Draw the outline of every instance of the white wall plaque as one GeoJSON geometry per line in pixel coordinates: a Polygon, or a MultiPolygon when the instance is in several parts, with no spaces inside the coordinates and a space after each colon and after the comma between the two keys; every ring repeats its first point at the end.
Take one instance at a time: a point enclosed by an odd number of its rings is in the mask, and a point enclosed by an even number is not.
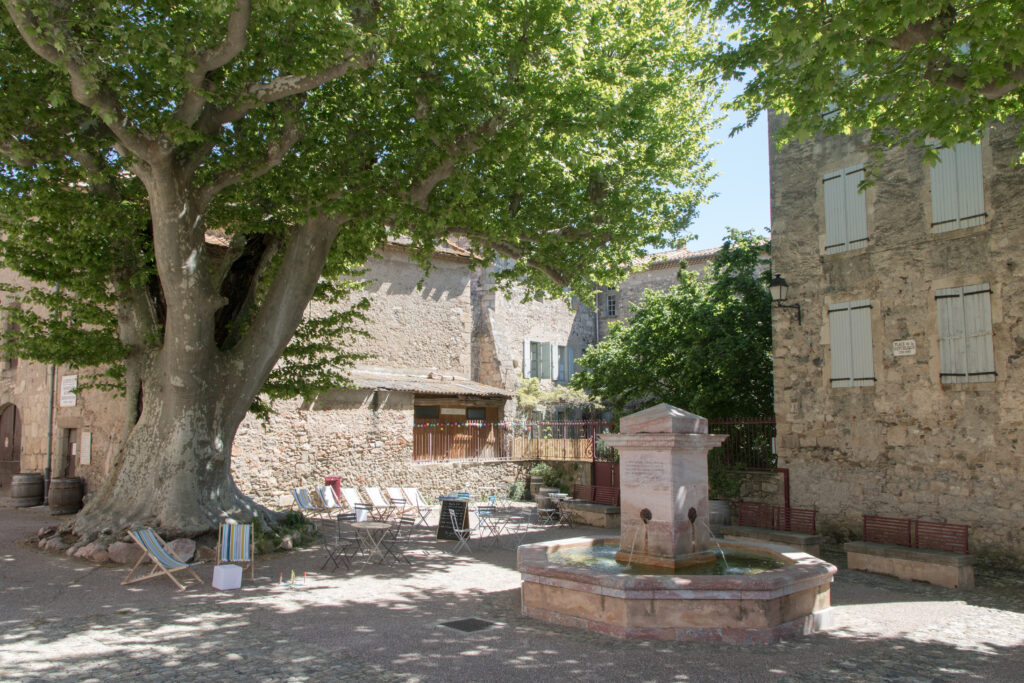
{"type": "Polygon", "coordinates": [[[91,443],[92,437],[91,432],[83,432],[81,435],[80,464],[85,465],[91,464],[91,443]]]}
{"type": "Polygon", "coordinates": [[[446,408],[442,407],[440,410],[440,415],[457,416],[465,416],[466,412],[465,408],[446,408]]]}
{"type": "Polygon", "coordinates": [[[916,355],[916,342],[912,339],[907,339],[905,340],[897,340],[893,342],[893,356],[909,356],[916,355]]]}
{"type": "Polygon", "coordinates": [[[78,382],[78,375],[70,375],[61,377],[59,407],[74,407],[77,403],[77,396],[75,392],[78,382]]]}

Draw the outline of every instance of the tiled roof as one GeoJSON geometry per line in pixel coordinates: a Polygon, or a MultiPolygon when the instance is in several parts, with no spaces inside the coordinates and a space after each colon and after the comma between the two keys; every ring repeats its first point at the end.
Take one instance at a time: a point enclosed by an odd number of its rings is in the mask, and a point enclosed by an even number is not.
{"type": "Polygon", "coordinates": [[[352,381],[359,387],[365,389],[378,389],[394,391],[404,391],[423,394],[444,395],[462,395],[482,397],[499,397],[508,398],[513,395],[506,390],[459,377],[433,372],[426,373],[404,372],[400,370],[370,369],[357,369],[348,373],[352,381]]]}
{"type": "Polygon", "coordinates": [[[685,248],[653,253],[639,260],[638,265],[643,265],[648,268],[676,264],[683,262],[693,263],[711,260],[720,251],[721,247],[717,247],[708,249],[692,251],[685,248]]]}

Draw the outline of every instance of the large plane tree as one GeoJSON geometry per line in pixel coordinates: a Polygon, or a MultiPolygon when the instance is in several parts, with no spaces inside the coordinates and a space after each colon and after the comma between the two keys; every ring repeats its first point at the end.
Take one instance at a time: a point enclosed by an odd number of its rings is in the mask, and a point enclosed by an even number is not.
{"type": "Polygon", "coordinates": [[[224,517],[263,514],[230,478],[230,450],[237,427],[260,397],[313,392],[340,380],[347,358],[340,337],[358,312],[337,307],[321,318],[303,317],[314,296],[338,302],[346,293],[342,280],[390,237],[407,239],[424,263],[438,241],[453,235],[467,239],[482,265],[503,257],[502,281],[525,284],[532,293],[582,293],[621,277],[624,265],[686,226],[709,178],[706,136],[718,89],[698,72],[714,30],[681,0],[614,0],[245,0],[82,2],[67,0],[6,0],[0,25],[1,264],[27,285],[4,295],[12,322],[5,349],[27,359],[97,368],[125,397],[125,430],[108,479],[75,520],[81,537],[133,523],[153,524],[175,534],[199,534],[224,517]]]}

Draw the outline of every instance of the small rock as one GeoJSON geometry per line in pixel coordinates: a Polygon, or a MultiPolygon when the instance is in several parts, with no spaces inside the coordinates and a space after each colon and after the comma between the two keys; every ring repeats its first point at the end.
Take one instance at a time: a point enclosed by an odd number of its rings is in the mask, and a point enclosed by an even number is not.
{"type": "Polygon", "coordinates": [[[53,536],[45,541],[43,548],[50,552],[62,552],[69,547],[67,543],[62,540],[59,536],[53,536]]]}
{"type": "Polygon", "coordinates": [[[37,537],[42,538],[46,538],[51,536],[57,533],[57,526],[50,525],[40,528],[37,533],[37,537]]]}
{"type": "Polygon", "coordinates": [[[107,549],[108,559],[113,562],[121,564],[134,564],[138,559],[141,552],[134,543],[117,542],[111,544],[107,549]]]}
{"type": "Polygon", "coordinates": [[[195,554],[196,550],[196,544],[193,539],[185,538],[179,538],[167,543],[166,548],[170,554],[183,562],[190,562],[195,554]]]}
{"type": "Polygon", "coordinates": [[[75,557],[82,558],[87,558],[89,551],[89,546],[88,545],[77,548],[69,548],[67,551],[75,557]]]}
{"type": "Polygon", "coordinates": [[[107,551],[100,549],[93,553],[89,559],[96,563],[101,564],[107,562],[109,558],[107,551]]]}
{"type": "Polygon", "coordinates": [[[292,550],[294,546],[292,536],[285,536],[282,540],[279,547],[283,550],[292,550]]]}
{"type": "Polygon", "coordinates": [[[205,561],[212,561],[217,559],[216,549],[206,545],[197,545],[196,553],[197,559],[205,561]]]}

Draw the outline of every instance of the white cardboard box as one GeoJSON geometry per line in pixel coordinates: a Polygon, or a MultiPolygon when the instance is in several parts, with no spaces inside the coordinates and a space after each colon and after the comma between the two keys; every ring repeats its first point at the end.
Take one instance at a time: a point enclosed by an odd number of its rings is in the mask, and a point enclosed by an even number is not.
{"type": "Polygon", "coordinates": [[[212,586],[217,589],[222,590],[239,589],[241,584],[242,570],[241,566],[230,564],[223,564],[214,567],[212,586]]]}

